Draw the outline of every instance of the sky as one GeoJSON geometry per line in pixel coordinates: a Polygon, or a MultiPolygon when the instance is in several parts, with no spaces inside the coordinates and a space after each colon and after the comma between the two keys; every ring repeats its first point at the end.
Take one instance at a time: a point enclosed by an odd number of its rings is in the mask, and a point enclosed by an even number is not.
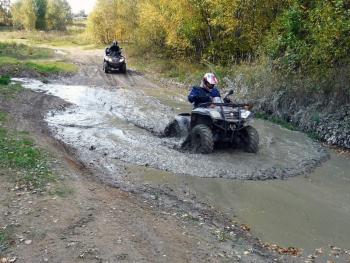
{"type": "Polygon", "coordinates": [[[95,4],[96,0],[67,0],[71,6],[72,8],[73,13],[76,13],[83,9],[84,9],[87,14],[92,11],[93,8],[95,4]]]}
{"type": "MultiPolygon", "coordinates": [[[[77,13],[81,10],[84,9],[87,14],[91,12],[96,2],[96,0],[67,0],[71,6],[72,8],[73,13],[77,13]]],[[[11,2],[15,2],[17,0],[11,0],[11,2]]]]}

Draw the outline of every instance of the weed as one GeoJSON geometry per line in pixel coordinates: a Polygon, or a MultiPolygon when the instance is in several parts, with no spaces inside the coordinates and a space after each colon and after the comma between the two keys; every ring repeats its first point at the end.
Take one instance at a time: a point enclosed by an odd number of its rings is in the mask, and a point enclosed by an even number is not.
{"type": "Polygon", "coordinates": [[[225,231],[219,230],[217,230],[213,233],[212,234],[216,236],[217,240],[221,242],[225,242],[231,239],[232,239],[230,235],[225,231]]]}
{"type": "Polygon", "coordinates": [[[13,231],[12,227],[2,227],[4,228],[0,228],[0,254],[5,251],[8,247],[10,242],[11,236],[12,238],[13,231]]]}
{"type": "Polygon", "coordinates": [[[15,178],[18,182],[32,188],[39,189],[44,189],[47,183],[55,180],[55,177],[49,169],[46,156],[41,152],[27,136],[22,133],[11,132],[0,126],[0,168],[16,169],[21,174],[20,178],[15,178]]]}
{"type": "Polygon", "coordinates": [[[285,128],[289,130],[293,130],[294,131],[299,130],[297,126],[292,123],[286,121],[277,117],[268,115],[265,113],[264,113],[258,112],[260,113],[256,113],[255,116],[256,118],[261,119],[268,120],[285,128]]]}
{"type": "Polygon", "coordinates": [[[73,189],[70,187],[66,185],[62,185],[64,184],[57,186],[56,186],[54,190],[50,192],[50,194],[61,197],[67,197],[71,195],[72,193],[73,195],[73,189]]]}
{"type": "MultiPolygon", "coordinates": [[[[269,115],[268,114],[259,112],[260,113],[255,113],[255,117],[259,119],[262,119],[270,121],[283,127],[289,130],[296,131],[301,131],[300,128],[292,123],[286,121],[277,117],[269,115]]],[[[320,141],[323,139],[316,133],[311,131],[307,131],[306,134],[309,138],[315,141],[320,141]]]]}
{"type": "Polygon", "coordinates": [[[3,122],[6,121],[7,115],[5,112],[1,112],[0,110],[0,124],[1,126],[3,122]]]}

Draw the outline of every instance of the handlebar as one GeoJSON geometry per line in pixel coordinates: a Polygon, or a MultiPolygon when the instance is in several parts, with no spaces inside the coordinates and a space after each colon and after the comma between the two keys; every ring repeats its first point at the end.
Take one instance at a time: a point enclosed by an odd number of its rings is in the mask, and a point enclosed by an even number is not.
{"type": "Polygon", "coordinates": [[[221,106],[231,107],[235,108],[240,107],[252,106],[251,104],[243,103],[239,104],[233,103],[216,103],[209,102],[205,103],[202,103],[198,104],[198,107],[209,107],[211,105],[219,106],[223,107],[221,106]]]}

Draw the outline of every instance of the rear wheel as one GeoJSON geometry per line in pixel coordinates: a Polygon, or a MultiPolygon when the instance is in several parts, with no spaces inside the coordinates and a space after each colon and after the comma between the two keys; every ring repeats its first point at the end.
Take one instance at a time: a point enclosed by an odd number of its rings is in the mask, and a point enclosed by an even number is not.
{"type": "Polygon", "coordinates": [[[103,69],[106,74],[109,73],[108,63],[106,62],[104,62],[103,67],[103,69]]]}
{"type": "Polygon", "coordinates": [[[180,126],[176,120],[173,120],[165,127],[164,134],[167,137],[180,137],[181,135],[181,130],[180,126]]]}
{"type": "Polygon", "coordinates": [[[214,144],[213,137],[211,129],[207,126],[202,124],[199,124],[194,127],[191,132],[191,144],[195,152],[198,153],[207,154],[212,152],[214,148],[214,144]]]}
{"type": "Polygon", "coordinates": [[[259,148],[259,137],[258,133],[255,128],[254,128],[251,126],[247,126],[241,131],[242,135],[243,143],[243,147],[246,152],[253,153],[257,153],[259,148]]]}

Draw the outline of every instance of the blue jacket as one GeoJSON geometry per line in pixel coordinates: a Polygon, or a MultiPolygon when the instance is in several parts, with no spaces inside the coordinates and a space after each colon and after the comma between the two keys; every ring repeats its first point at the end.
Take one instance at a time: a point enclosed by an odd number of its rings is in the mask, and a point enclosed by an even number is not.
{"type": "Polygon", "coordinates": [[[220,94],[219,90],[216,88],[215,87],[209,91],[204,88],[198,86],[194,86],[191,91],[188,97],[188,99],[190,103],[194,103],[194,107],[198,107],[198,104],[212,102],[212,98],[217,97],[221,97],[220,94]]]}

